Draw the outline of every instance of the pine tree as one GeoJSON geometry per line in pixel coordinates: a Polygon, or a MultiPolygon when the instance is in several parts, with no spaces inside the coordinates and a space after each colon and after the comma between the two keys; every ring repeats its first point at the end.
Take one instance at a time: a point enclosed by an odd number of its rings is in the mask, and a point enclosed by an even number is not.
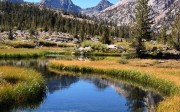
{"type": "Polygon", "coordinates": [[[180,16],[178,16],[175,21],[173,25],[172,33],[173,41],[172,39],[174,47],[178,50],[180,50],[180,16]]]}
{"type": "Polygon", "coordinates": [[[105,44],[111,44],[110,35],[110,33],[107,27],[105,27],[102,38],[102,43],[105,44]]]}
{"type": "Polygon", "coordinates": [[[136,19],[135,30],[134,34],[135,32],[135,36],[137,43],[137,45],[136,50],[138,54],[145,50],[145,48],[143,44],[143,39],[151,40],[149,39],[153,38],[151,36],[152,31],[151,30],[151,24],[153,23],[152,19],[153,21],[153,17],[151,15],[151,8],[148,4],[149,0],[137,0],[136,13],[136,19]]]}
{"type": "Polygon", "coordinates": [[[13,37],[13,33],[11,29],[8,35],[8,39],[11,40],[15,39],[13,37]]]}
{"type": "Polygon", "coordinates": [[[164,44],[168,43],[167,42],[167,30],[165,26],[161,29],[161,30],[158,40],[158,41],[163,43],[164,44]]]}

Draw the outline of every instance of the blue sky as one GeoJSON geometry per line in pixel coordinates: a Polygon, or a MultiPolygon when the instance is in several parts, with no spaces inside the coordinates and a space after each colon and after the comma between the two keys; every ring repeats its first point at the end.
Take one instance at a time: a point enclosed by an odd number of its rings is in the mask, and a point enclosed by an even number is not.
{"type": "MultiPolygon", "coordinates": [[[[93,6],[97,5],[100,1],[101,0],[72,0],[74,3],[75,4],[83,8],[93,7],[93,6]]],[[[23,1],[34,2],[38,2],[42,0],[25,0],[23,1]]],[[[119,0],[108,0],[112,3],[115,3],[119,0]]]]}

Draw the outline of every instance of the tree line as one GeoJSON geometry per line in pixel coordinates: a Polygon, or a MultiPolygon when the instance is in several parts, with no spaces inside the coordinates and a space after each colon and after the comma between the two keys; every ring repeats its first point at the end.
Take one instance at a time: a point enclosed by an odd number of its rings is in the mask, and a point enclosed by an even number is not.
{"type": "MultiPolygon", "coordinates": [[[[137,1],[135,22],[134,26],[117,26],[113,24],[102,21],[103,22],[93,20],[87,21],[91,18],[83,17],[83,15],[76,15],[72,18],[64,17],[62,16],[62,12],[56,11],[42,7],[36,6],[33,4],[17,4],[6,2],[0,2],[0,31],[10,31],[10,33],[13,29],[22,30],[29,30],[32,32],[37,30],[48,31],[55,31],[60,32],[69,33],[79,38],[83,41],[89,37],[100,36],[102,37],[102,42],[106,44],[112,43],[112,38],[115,37],[128,38],[132,43],[135,39],[136,44],[136,48],[137,52],[144,50],[143,39],[150,40],[155,40],[164,44],[168,44],[172,46],[178,50],[180,50],[180,16],[177,17],[172,27],[172,33],[168,34],[166,27],[163,27],[159,33],[152,30],[151,26],[153,23],[153,18],[151,12],[151,8],[148,4],[149,0],[139,0],[137,1]],[[76,18],[80,16],[83,18],[85,18],[81,20],[76,18]]],[[[68,15],[68,12],[63,14],[68,15]]]]}
{"type": "MultiPolygon", "coordinates": [[[[33,31],[40,30],[48,32],[46,31],[54,31],[68,33],[72,34],[79,37],[82,40],[86,40],[87,37],[100,36],[104,37],[103,42],[106,43],[110,43],[110,39],[109,38],[113,36],[119,36],[126,37],[124,36],[129,34],[128,33],[124,31],[123,27],[112,26],[105,22],[88,21],[87,19],[79,20],[75,17],[77,17],[80,15],[78,15],[73,18],[64,17],[62,16],[62,12],[58,11],[56,11],[42,7],[38,7],[33,4],[17,4],[6,2],[0,2],[0,31],[10,31],[14,29],[19,30],[28,30],[33,31]]],[[[64,14],[68,16],[68,13],[64,14]]],[[[80,16],[83,17],[81,14],[80,16]]]]}

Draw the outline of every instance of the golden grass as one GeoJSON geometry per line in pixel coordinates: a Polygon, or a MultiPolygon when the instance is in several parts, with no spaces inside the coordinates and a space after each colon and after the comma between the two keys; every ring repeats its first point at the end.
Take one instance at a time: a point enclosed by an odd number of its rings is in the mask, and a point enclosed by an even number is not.
{"type": "Polygon", "coordinates": [[[119,64],[118,62],[110,60],[91,61],[70,61],[62,60],[60,61],[52,61],[52,63],[63,64],[66,66],[70,65],[74,65],[90,67],[104,69],[116,69],[131,70],[135,70],[142,71],[146,73],[151,74],[151,76],[168,80],[176,84],[176,85],[180,85],[180,69],[178,68],[162,68],[154,66],[151,67],[151,66],[144,67],[140,66],[138,66],[131,61],[130,62],[129,64],[119,64]]]}
{"type": "Polygon", "coordinates": [[[49,47],[51,48],[42,47],[44,48],[35,49],[19,48],[2,49],[0,49],[0,58],[36,58],[43,57],[52,53],[54,54],[55,53],[59,54],[58,53],[60,52],[61,54],[63,50],[62,49],[54,48],[49,47]]]}
{"type": "Polygon", "coordinates": [[[38,98],[40,94],[44,93],[45,89],[44,79],[43,78],[40,74],[35,71],[31,69],[24,68],[18,67],[5,66],[1,66],[0,69],[0,107],[3,107],[3,105],[8,105],[25,103],[26,102],[30,102],[35,100],[38,99],[38,98]]]}
{"type": "Polygon", "coordinates": [[[160,103],[157,109],[157,112],[180,112],[180,97],[178,95],[174,95],[174,96],[169,97],[164,100],[164,101],[160,103]]]}
{"type": "MultiPolygon", "coordinates": [[[[50,63],[58,65],[70,66],[89,67],[97,69],[102,69],[106,70],[111,69],[124,70],[134,70],[149,74],[149,76],[153,78],[153,77],[161,80],[165,80],[169,82],[171,82],[177,86],[180,87],[180,68],[179,61],[175,60],[166,60],[165,62],[156,64],[157,60],[143,60],[137,59],[129,60],[129,63],[127,64],[122,64],[118,63],[117,59],[108,59],[110,60],[91,61],[76,61],[78,60],[69,61],[63,60],[59,61],[55,60],[51,60],[51,62],[50,63]]],[[[180,108],[180,104],[179,106],[180,100],[180,95],[174,95],[165,99],[158,107],[158,112],[167,112],[166,110],[167,108],[168,112],[179,112],[180,108]]]]}
{"type": "Polygon", "coordinates": [[[30,54],[35,53],[40,53],[50,51],[62,51],[62,48],[54,47],[43,47],[35,49],[21,48],[16,48],[4,49],[0,49],[0,54],[28,54],[26,53],[30,54]]]}
{"type": "Polygon", "coordinates": [[[31,49],[21,48],[15,49],[17,48],[13,48],[11,49],[0,49],[0,54],[28,54],[26,53],[30,54],[33,53],[38,53],[46,51],[43,49],[31,49]]]}

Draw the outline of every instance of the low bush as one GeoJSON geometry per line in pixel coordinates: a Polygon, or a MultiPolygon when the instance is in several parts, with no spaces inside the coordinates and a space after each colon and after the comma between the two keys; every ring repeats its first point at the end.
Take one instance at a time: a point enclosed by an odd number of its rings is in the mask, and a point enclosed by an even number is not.
{"type": "Polygon", "coordinates": [[[39,42],[39,46],[54,47],[57,46],[57,43],[53,42],[46,41],[44,40],[40,40],[39,42]]]}
{"type": "Polygon", "coordinates": [[[91,47],[94,52],[97,52],[95,51],[100,52],[106,52],[107,50],[107,45],[103,44],[99,42],[86,41],[80,44],[82,45],[80,46],[85,47],[91,47]]]}
{"type": "Polygon", "coordinates": [[[123,57],[118,61],[120,64],[128,64],[129,62],[127,58],[123,57]]]}

